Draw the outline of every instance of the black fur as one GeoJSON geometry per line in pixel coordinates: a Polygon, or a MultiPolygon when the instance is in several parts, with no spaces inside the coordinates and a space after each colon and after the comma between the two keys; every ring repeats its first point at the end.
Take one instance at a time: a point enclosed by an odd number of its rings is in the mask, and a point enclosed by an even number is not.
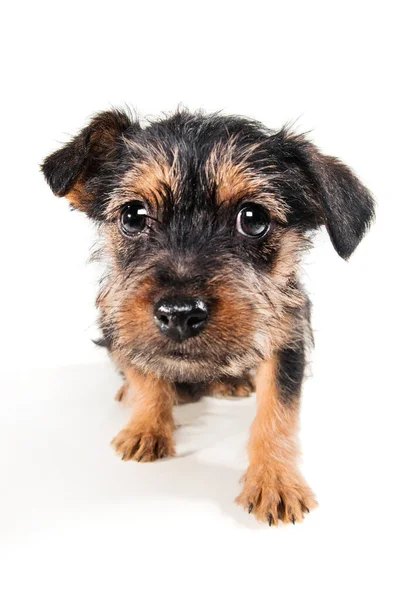
{"type": "Polygon", "coordinates": [[[102,112],[94,117],[88,126],[86,127],[65,146],[45,159],[42,165],[42,171],[53,193],[58,196],[64,196],[68,194],[78,180],[84,183],[88,193],[96,197],[96,201],[87,206],[87,213],[93,218],[98,218],[99,203],[107,188],[106,181],[115,175],[115,167],[119,162],[118,154],[122,146],[122,136],[129,127],[131,133],[139,128],[139,125],[133,122],[130,115],[119,110],[102,112]]]}
{"type": "Polygon", "coordinates": [[[236,501],[270,524],[279,518],[293,523],[316,504],[312,493],[300,477],[295,464],[295,431],[308,345],[311,341],[310,304],[299,282],[299,261],[309,248],[313,230],[325,224],[337,253],[346,260],[358,245],[374,215],[373,198],[346,165],[323,154],[303,136],[293,134],[285,128],[275,133],[254,121],[235,116],[207,115],[182,111],[144,127],[124,111],[109,111],[98,115],[72,141],[43,162],[44,175],[56,195],[66,195],[72,205],[97,221],[106,269],[97,300],[103,337],[97,343],[107,349],[127,382],[117,399],[131,386],[137,394],[138,424],[131,421],[112,442],[123,459],[150,460],[174,454],[172,401],[196,400],[206,393],[242,394],[251,392],[253,384],[249,374],[257,371],[257,383],[265,375],[271,381],[257,390],[259,404],[271,403],[272,422],[264,428],[264,410],[259,410],[250,442],[250,464],[243,493],[236,501]],[[167,322],[160,323],[167,311],[167,322]]]}
{"type": "Polygon", "coordinates": [[[290,404],[294,401],[297,401],[300,395],[304,372],[306,362],[305,343],[301,341],[294,346],[284,348],[278,351],[277,356],[278,368],[277,381],[280,401],[284,404],[290,404]]]}
{"type": "Polygon", "coordinates": [[[256,121],[239,117],[181,111],[144,127],[130,115],[120,111],[109,111],[97,115],[70,143],[44,160],[42,170],[55,195],[68,195],[71,203],[97,221],[113,259],[102,290],[103,301],[108,295],[114,299],[104,307],[99,303],[103,344],[121,363],[134,364],[175,381],[190,383],[216,379],[226,375],[241,376],[239,371],[254,368],[267,347],[279,348],[279,385],[283,402],[291,402],[300,392],[305,356],[303,329],[308,328],[307,319],[298,307],[307,305],[306,295],[298,284],[297,264],[301,253],[309,247],[309,233],[325,224],[335,248],[341,257],[348,258],[358,245],[374,215],[374,205],[371,195],[350,170],[336,159],[324,155],[302,135],[295,135],[285,128],[275,133],[256,121]],[[180,366],[172,341],[160,337],[148,315],[161,297],[181,294],[202,298],[211,309],[210,323],[196,342],[185,341],[185,355],[195,359],[180,366]],[[238,231],[237,218],[243,203],[256,202],[263,196],[271,214],[271,228],[263,238],[249,238],[238,231]],[[135,199],[144,203],[148,210],[148,227],[143,235],[124,237],[118,224],[123,206],[135,199]],[[135,302],[145,279],[146,301],[135,302]],[[136,331],[136,323],[147,324],[136,331]],[[232,183],[239,172],[239,184],[232,183]],[[240,192],[231,192],[236,185],[240,192]]]}
{"type": "MultiPolygon", "coordinates": [[[[289,224],[309,231],[325,223],[335,249],[341,257],[348,258],[358,245],[374,215],[374,204],[371,195],[350,170],[336,159],[322,155],[304,136],[293,135],[285,128],[275,134],[259,123],[235,116],[207,115],[181,111],[169,118],[155,122],[143,129],[132,117],[120,111],[110,111],[97,115],[88,126],[67,145],[47,158],[42,167],[45,176],[54,193],[60,196],[67,194],[77,180],[82,181],[96,200],[85,208],[94,219],[102,219],[110,191],[117,185],[119,178],[135,158],[135,151],[126,147],[121,137],[134,139],[144,146],[158,143],[168,151],[178,144],[181,154],[181,162],[186,165],[182,193],[186,197],[187,215],[193,211],[190,227],[193,232],[193,221],[199,208],[204,212],[208,198],[211,203],[215,189],[204,190],[204,179],[202,169],[211,149],[216,142],[235,136],[243,146],[256,143],[262,144],[250,159],[258,171],[268,173],[271,166],[275,165],[278,176],[275,183],[280,196],[291,208],[289,224]]],[[[171,223],[175,227],[186,225],[182,223],[171,223]]]]}
{"type": "Polygon", "coordinates": [[[303,185],[303,190],[298,189],[296,194],[290,193],[286,195],[292,208],[294,219],[300,219],[299,223],[312,228],[321,224],[325,224],[334,247],[341,257],[347,259],[354,251],[374,217],[374,202],[371,194],[361,183],[350,169],[336,158],[324,155],[302,135],[292,135],[284,129],[276,134],[281,146],[282,158],[282,165],[286,170],[287,178],[283,186],[296,188],[294,177],[298,178],[297,184],[303,185]]]}

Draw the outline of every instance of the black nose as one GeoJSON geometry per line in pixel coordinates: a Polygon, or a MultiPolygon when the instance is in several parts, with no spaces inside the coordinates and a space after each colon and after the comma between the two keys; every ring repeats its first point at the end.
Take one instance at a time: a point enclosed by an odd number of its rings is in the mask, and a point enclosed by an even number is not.
{"type": "Polygon", "coordinates": [[[162,333],[175,340],[182,341],[190,337],[198,335],[205,325],[208,318],[208,312],[205,302],[198,298],[189,298],[172,297],[168,298],[163,298],[155,304],[154,313],[155,320],[162,333]]]}

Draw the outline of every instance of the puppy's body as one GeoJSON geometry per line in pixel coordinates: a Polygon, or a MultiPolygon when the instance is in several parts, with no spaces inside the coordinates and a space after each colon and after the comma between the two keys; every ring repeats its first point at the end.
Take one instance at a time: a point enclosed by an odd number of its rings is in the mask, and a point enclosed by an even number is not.
{"type": "Polygon", "coordinates": [[[255,369],[258,408],[249,443],[250,464],[238,502],[267,522],[297,521],[316,504],[313,495],[298,472],[296,436],[300,395],[307,349],[310,340],[309,301],[298,280],[299,260],[310,244],[310,233],[325,223],[337,253],[347,259],[361,239],[373,215],[373,200],[349,169],[334,158],[324,156],[302,136],[293,135],[286,129],[273,133],[260,124],[242,118],[182,112],[144,127],[125,113],[115,111],[99,114],[74,140],[45,160],[43,171],[53,191],[98,222],[108,269],[97,301],[104,344],[125,376],[124,392],[133,387],[135,394],[134,415],[126,428],[114,439],[114,446],[124,459],[149,460],[174,455],[172,408],[182,394],[229,393],[240,395],[253,389],[248,374],[255,369]]]}

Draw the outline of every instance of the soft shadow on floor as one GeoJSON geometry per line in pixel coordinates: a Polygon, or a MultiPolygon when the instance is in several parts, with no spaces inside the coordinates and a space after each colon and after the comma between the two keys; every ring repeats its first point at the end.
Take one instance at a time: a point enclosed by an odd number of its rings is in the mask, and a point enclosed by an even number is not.
{"type": "Polygon", "coordinates": [[[118,506],[122,504],[150,501],[166,496],[215,504],[226,515],[240,525],[251,529],[263,527],[233,502],[240,490],[239,480],[246,467],[245,447],[255,408],[254,399],[233,400],[208,399],[176,408],[177,432],[177,457],[149,464],[127,463],[120,461],[108,444],[128,419],[129,409],[113,401],[120,380],[110,364],[73,367],[21,374],[16,381],[11,378],[1,381],[2,395],[8,402],[0,408],[0,436],[0,446],[4,445],[0,467],[5,470],[6,483],[2,500],[4,508],[0,517],[1,530],[12,535],[17,530],[36,529],[58,520],[85,514],[104,505],[118,506]]]}

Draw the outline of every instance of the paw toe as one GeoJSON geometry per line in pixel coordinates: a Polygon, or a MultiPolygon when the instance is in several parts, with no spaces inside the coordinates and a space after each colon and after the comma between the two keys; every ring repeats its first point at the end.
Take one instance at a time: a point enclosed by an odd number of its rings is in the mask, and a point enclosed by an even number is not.
{"type": "Polygon", "coordinates": [[[112,444],[123,461],[132,460],[139,462],[151,462],[167,456],[173,456],[175,452],[174,449],[173,441],[166,436],[161,436],[153,432],[138,433],[129,429],[124,429],[113,439],[112,444]]]}
{"type": "Polygon", "coordinates": [[[235,500],[238,504],[243,506],[248,512],[253,514],[260,521],[268,523],[269,526],[278,525],[279,522],[295,524],[303,520],[305,513],[309,513],[311,509],[316,507],[317,504],[311,491],[306,484],[299,483],[299,480],[294,480],[288,483],[283,483],[277,478],[258,479],[250,474],[247,474],[245,478],[245,485],[242,494],[235,500]]]}

